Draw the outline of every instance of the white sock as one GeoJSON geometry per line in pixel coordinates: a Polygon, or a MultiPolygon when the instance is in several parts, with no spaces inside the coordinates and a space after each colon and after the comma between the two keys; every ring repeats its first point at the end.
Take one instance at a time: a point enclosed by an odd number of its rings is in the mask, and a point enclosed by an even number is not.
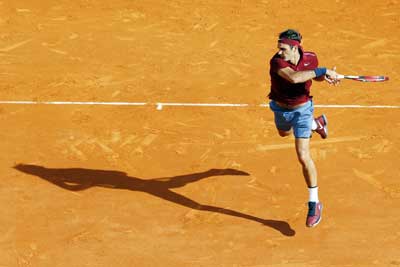
{"type": "Polygon", "coordinates": [[[313,188],[308,188],[309,192],[309,202],[319,202],[318,195],[318,187],[311,187],[313,188]]]}
{"type": "Polygon", "coordinates": [[[313,131],[317,129],[317,126],[318,128],[316,121],[315,123],[315,119],[313,119],[312,122],[312,129],[313,131]]]}

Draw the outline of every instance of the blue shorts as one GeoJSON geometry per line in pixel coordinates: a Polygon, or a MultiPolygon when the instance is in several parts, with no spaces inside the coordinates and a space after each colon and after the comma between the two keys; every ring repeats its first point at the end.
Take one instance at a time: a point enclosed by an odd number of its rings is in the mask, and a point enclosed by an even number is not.
{"type": "Polygon", "coordinates": [[[298,108],[292,110],[283,108],[277,105],[274,101],[270,101],[270,109],[274,112],[275,122],[276,126],[278,130],[287,131],[291,130],[293,127],[293,133],[296,138],[310,138],[312,131],[312,125],[314,108],[313,103],[311,100],[304,105],[298,108]]]}

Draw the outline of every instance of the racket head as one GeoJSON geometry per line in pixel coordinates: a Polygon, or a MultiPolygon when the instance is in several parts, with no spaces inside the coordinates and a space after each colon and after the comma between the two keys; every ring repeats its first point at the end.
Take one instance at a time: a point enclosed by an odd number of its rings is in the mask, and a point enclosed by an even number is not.
{"type": "Polygon", "coordinates": [[[388,81],[389,79],[389,77],[385,76],[359,76],[355,78],[352,79],[363,82],[381,82],[388,81]]]}

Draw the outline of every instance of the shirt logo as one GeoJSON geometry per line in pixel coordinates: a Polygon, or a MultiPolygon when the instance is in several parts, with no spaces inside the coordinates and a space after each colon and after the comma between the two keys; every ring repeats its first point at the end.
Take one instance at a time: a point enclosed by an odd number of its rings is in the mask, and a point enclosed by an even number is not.
{"type": "Polygon", "coordinates": [[[309,66],[310,64],[311,63],[308,62],[304,63],[304,66],[309,66]]]}

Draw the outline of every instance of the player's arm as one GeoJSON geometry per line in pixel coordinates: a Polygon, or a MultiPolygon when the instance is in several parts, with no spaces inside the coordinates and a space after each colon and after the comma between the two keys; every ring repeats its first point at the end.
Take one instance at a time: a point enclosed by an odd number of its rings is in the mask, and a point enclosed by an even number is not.
{"type": "Polygon", "coordinates": [[[319,76],[321,77],[316,77],[312,79],[315,81],[316,81],[320,82],[325,81],[325,76],[319,76]]]}
{"type": "Polygon", "coordinates": [[[284,67],[286,68],[279,69],[277,73],[278,73],[278,75],[292,83],[303,83],[309,80],[314,79],[318,81],[326,80],[328,82],[333,84],[337,84],[337,74],[335,70],[331,70],[326,68],[317,68],[313,70],[300,71],[296,71],[289,67],[284,67]]]}
{"type": "Polygon", "coordinates": [[[303,83],[309,80],[313,79],[317,77],[315,72],[314,70],[300,71],[296,71],[289,67],[284,67],[286,68],[279,69],[277,73],[279,73],[277,74],[291,83],[303,83]]]}

